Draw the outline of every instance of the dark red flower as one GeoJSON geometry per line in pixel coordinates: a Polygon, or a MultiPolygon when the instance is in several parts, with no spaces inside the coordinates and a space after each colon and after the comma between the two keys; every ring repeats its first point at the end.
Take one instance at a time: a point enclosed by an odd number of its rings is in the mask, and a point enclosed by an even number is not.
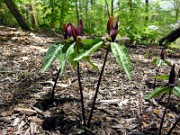
{"type": "Polygon", "coordinates": [[[113,23],[114,21],[114,17],[113,16],[108,20],[107,27],[108,33],[111,38],[112,42],[114,42],[118,32],[118,18],[115,23],[113,23]]]}
{"type": "Polygon", "coordinates": [[[72,28],[72,23],[68,23],[67,27],[64,23],[63,26],[63,30],[64,34],[63,32],[64,38],[65,39],[70,38],[72,34],[72,30],[71,26],[72,28]]]}
{"type": "Polygon", "coordinates": [[[72,25],[73,27],[72,23],[68,23],[67,28],[67,32],[68,38],[70,38],[72,34],[72,25]]]}
{"type": "Polygon", "coordinates": [[[79,19],[78,22],[77,30],[77,34],[80,36],[82,36],[83,32],[83,26],[82,19],[79,19]]]}
{"type": "Polygon", "coordinates": [[[173,64],[173,65],[170,72],[169,79],[169,86],[172,87],[175,85],[176,74],[175,71],[175,64],[173,64]]]}
{"type": "Polygon", "coordinates": [[[160,56],[160,57],[163,61],[165,58],[165,49],[162,49],[160,56]]]}
{"type": "Polygon", "coordinates": [[[83,24],[81,19],[78,20],[78,25],[76,29],[71,22],[66,26],[67,25],[63,24],[64,38],[65,39],[70,38],[72,36],[75,41],[77,36],[82,36],[83,30],[83,24]]]}
{"type": "Polygon", "coordinates": [[[114,20],[114,19],[113,15],[108,21],[107,26],[108,33],[110,36],[110,31],[112,28],[114,20]]]}
{"type": "Polygon", "coordinates": [[[72,25],[71,27],[73,39],[76,41],[76,38],[78,35],[77,29],[72,25]]]}

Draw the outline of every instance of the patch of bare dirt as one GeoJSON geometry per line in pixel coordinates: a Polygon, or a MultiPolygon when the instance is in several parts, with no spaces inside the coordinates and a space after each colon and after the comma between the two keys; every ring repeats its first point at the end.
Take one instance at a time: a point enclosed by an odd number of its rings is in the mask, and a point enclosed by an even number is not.
{"type": "MultiPolygon", "coordinates": [[[[18,134],[22,135],[37,134],[50,134],[54,135],[63,134],[86,134],[107,135],[157,135],[159,126],[166,101],[165,97],[159,105],[157,102],[157,98],[148,102],[142,99],[148,92],[152,91],[153,77],[156,73],[156,66],[152,65],[152,60],[159,56],[161,49],[160,47],[149,46],[137,46],[133,48],[128,47],[129,52],[133,67],[132,80],[129,81],[122,70],[118,65],[113,56],[109,54],[106,66],[97,100],[97,103],[92,122],[92,132],[85,128],[78,128],[81,123],[80,95],[78,86],[76,70],[69,65],[67,67],[64,75],[59,77],[55,93],[55,100],[47,100],[51,92],[53,84],[53,79],[57,72],[58,62],[56,62],[48,72],[42,74],[41,71],[43,59],[48,48],[52,43],[61,41],[61,37],[49,36],[45,34],[39,34],[32,32],[25,32],[18,29],[0,26],[0,113],[0,134],[5,135],[18,134]]],[[[83,85],[84,87],[84,96],[87,120],[89,113],[92,100],[98,80],[99,71],[93,70],[86,62],[81,62],[80,65],[83,85]]],[[[163,132],[165,135],[175,121],[180,115],[180,109],[178,109],[180,99],[176,97],[172,97],[171,104],[165,119],[163,128],[163,132]]],[[[176,64],[176,67],[180,67],[180,50],[173,50],[173,53],[170,54],[168,60],[176,64]]],[[[101,67],[105,53],[102,49],[92,56],[92,60],[101,67]]],[[[161,70],[161,74],[170,72],[170,67],[164,66],[161,70]]],[[[173,132],[174,135],[178,135],[180,132],[180,122],[173,132]]],[[[161,85],[168,82],[158,81],[156,85],[161,85]]]]}

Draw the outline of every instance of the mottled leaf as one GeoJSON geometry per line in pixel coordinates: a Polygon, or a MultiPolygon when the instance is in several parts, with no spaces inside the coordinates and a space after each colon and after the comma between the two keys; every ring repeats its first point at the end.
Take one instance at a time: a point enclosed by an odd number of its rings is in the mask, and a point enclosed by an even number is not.
{"type": "Polygon", "coordinates": [[[116,59],[116,60],[119,64],[124,70],[128,78],[131,79],[131,74],[132,68],[128,52],[125,46],[120,44],[114,43],[116,42],[111,42],[111,48],[112,52],[116,59]]]}
{"type": "Polygon", "coordinates": [[[158,67],[162,65],[164,61],[161,59],[154,59],[152,63],[153,64],[157,66],[158,67]]]}
{"type": "Polygon", "coordinates": [[[70,57],[74,52],[75,48],[74,50],[74,47],[76,43],[73,43],[67,50],[64,54],[61,55],[59,61],[60,59],[60,67],[61,71],[60,73],[61,75],[64,71],[66,65],[70,57]]]}
{"type": "Polygon", "coordinates": [[[44,59],[42,72],[43,72],[47,71],[56,59],[57,58],[61,55],[61,51],[63,47],[63,45],[59,44],[61,45],[54,45],[50,46],[48,50],[44,59]]]}

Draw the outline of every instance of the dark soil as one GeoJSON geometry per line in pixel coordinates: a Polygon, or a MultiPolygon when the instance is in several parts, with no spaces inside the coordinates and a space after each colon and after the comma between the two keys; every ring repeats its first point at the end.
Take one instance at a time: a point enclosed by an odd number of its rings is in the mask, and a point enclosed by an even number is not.
{"type": "MultiPolygon", "coordinates": [[[[145,46],[141,45],[133,46],[127,46],[130,56],[133,68],[132,76],[133,76],[131,81],[129,81],[122,69],[118,65],[111,53],[109,54],[104,73],[97,100],[96,108],[93,116],[91,130],[81,125],[81,107],[79,90],[78,85],[76,68],[74,70],[68,63],[64,75],[59,77],[55,93],[55,100],[50,100],[47,98],[51,96],[51,92],[53,85],[53,79],[56,76],[59,62],[57,60],[47,73],[41,73],[44,57],[48,47],[53,43],[62,41],[62,37],[55,34],[51,34],[47,35],[46,33],[24,32],[18,29],[0,26],[0,113],[0,135],[12,135],[16,134],[25,135],[33,134],[46,135],[71,134],[122,135],[155,135],[158,133],[158,129],[167,100],[167,95],[158,103],[158,97],[149,101],[145,101],[143,97],[152,90],[153,82],[157,67],[151,63],[154,59],[159,57],[162,47],[154,46],[145,46]],[[25,113],[17,112],[15,108],[28,108],[37,112],[31,116],[25,113]]],[[[83,86],[84,97],[87,120],[89,113],[97,82],[100,70],[98,71],[92,69],[90,65],[83,61],[80,64],[83,86]]],[[[169,130],[174,122],[180,117],[180,99],[174,96],[171,96],[171,102],[168,108],[163,127],[163,134],[166,134],[169,130]]],[[[176,69],[179,69],[180,65],[180,50],[171,49],[173,51],[168,53],[167,60],[176,65],[176,69]]],[[[101,68],[106,50],[101,49],[92,56],[93,62],[97,64],[101,68]]],[[[161,69],[160,74],[170,73],[171,68],[165,65],[161,69]]],[[[173,131],[173,135],[180,135],[180,122],[173,131]]],[[[157,86],[164,85],[168,82],[159,80],[157,82],[157,86]]]]}

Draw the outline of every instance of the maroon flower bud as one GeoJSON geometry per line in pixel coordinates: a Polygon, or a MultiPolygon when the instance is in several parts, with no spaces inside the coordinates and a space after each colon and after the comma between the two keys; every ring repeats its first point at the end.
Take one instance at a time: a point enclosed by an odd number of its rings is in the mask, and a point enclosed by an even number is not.
{"type": "Polygon", "coordinates": [[[83,26],[82,19],[79,19],[78,22],[77,30],[77,34],[80,36],[82,36],[83,30],[83,26]]]}
{"type": "Polygon", "coordinates": [[[163,61],[165,58],[165,49],[162,49],[160,56],[160,57],[163,61]]]}
{"type": "Polygon", "coordinates": [[[72,34],[74,41],[76,41],[76,36],[77,38],[78,34],[76,27],[75,29],[73,25],[71,26],[72,34]]]}
{"type": "Polygon", "coordinates": [[[114,19],[113,15],[108,21],[107,26],[108,33],[112,40],[112,42],[114,42],[118,32],[118,18],[114,24],[113,23],[114,19]]]}
{"type": "Polygon", "coordinates": [[[175,80],[176,76],[175,69],[175,64],[173,64],[173,65],[170,72],[169,79],[169,86],[172,87],[175,85],[175,80]]]}
{"type": "Polygon", "coordinates": [[[67,26],[67,36],[70,38],[72,34],[72,25],[73,27],[72,23],[69,23],[67,26]]]}
{"type": "Polygon", "coordinates": [[[108,20],[107,27],[108,33],[110,36],[110,32],[111,30],[113,25],[114,17],[113,16],[108,20]]]}
{"type": "Polygon", "coordinates": [[[69,22],[67,26],[64,24],[63,24],[64,38],[66,39],[71,37],[71,35],[76,42],[76,37],[79,36],[81,36],[83,32],[83,24],[81,19],[78,20],[78,25],[77,29],[75,28],[71,22],[69,22]]]}
{"type": "Polygon", "coordinates": [[[111,36],[113,43],[115,40],[116,36],[118,32],[118,20],[117,20],[114,27],[111,29],[110,34],[110,38],[111,36]]]}

